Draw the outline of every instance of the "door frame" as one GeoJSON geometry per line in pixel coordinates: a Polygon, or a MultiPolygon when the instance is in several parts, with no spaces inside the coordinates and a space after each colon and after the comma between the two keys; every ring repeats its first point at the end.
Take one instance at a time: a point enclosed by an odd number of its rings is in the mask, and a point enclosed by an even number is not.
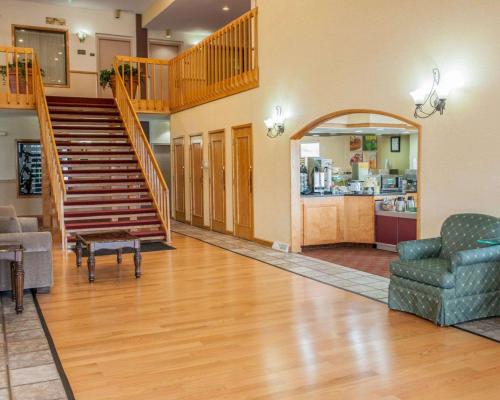
{"type": "Polygon", "coordinates": [[[97,94],[99,99],[100,93],[100,86],[99,82],[100,66],[99,67],[100,61],[100,43],[99,43],[101,39],[108,40],[112,40],[125,42],[129,42],[130,51],[130,55],[133,56],[132,49],[133,51],[132,42],[132,37],[128,36],[114,35],[110,34],[96,33],[95,38],[96,36],[96,56],[97,86],[97,94]]]}
{"type": "Polygon", "coordinates": [[[177,55],[181,53],[181,47],[183,43],[184,42],[178,41],[165,39],[161,39],[149,38],[147,42],[147,46],[148,56],[149,58],[151,55],[151,48],[150,50],[151,45],[160,45],[177,47],[178,51],[177,55]]]}
{"type": "Polygon", "coordinates": [[[232,194],[233,216],[233,235],[237,237],[236,232],[236,214],[237,210],[236,203],[236,187],[235,182],[236,168],[235,157],[236,159],[235,144],[235,130],[243,128],[250,128],[251,134],[250,136],[251,140],[251,144],[250,148],[251,152],[250,158],[251,164],[250,174],[251,192],[251,220],[252,224],[251,231],[251,238],[248,240],[254,241],[255,237],[255,227],[254,204],[254,186],[253,177],[254,161],[253,157],[254,153],[253,148],[253,126],[251,122],[246,124],[237,125],[231,127],[232,155],[232,194]]]}
{"type": "Polygon", "coordinates": [[[184,137],[178,137],[172,139],[173,149],[171,156],[172,170],[171,168],[172,179],[171,179],[174,190],[174,194],[172,197],[172,205],[173,203],[172,211],[174,215],[175,220],[182,222],[186,222],[186,196],[185,191],[186,187],[185,182],[185,148],[184,137]],[[184,190],[183,194],[184,198],[184,207],[183,218],[180,218],[177,213],[177,206],[176,197],[178,192],[177,179],[178,172],[177,169],[177,159],[176,142],[181,142],[182,144],[183,159],[184,175],[184,190]]]}
{"type": "Polygon", "coordinates": [[[191,225],[199,227],[204,227],[204,215],[205,217],[204,208],[204,186],[203,181],[204,177],[203,168],[203,145],[204,145],[202,133],[198,133],[189,135],[189,178],[190,186],[189,184],[190,194],[190,205],[191,225]],[[194,192],[193,187],[194,183],[193,176],[193,160],[192,147],[193,143],[198,143],[197,137],[199,139],[199,143],[201,143],[202,165],[201,164],[202,174],[202,185],[201,190],[202,200],[201,198],[202,208],[201,223],[195,224],[193,220],[200,217],[197,216],[195,217],[193,212],[194,208],[194,192]],[[195,139],[195,141],[192,140],[195,139]]]}
{"type": "Polygon", "coordinates": [[[224,225],[224,232],[220,232],[228,234],[227,227],[227,201],[226,197],[227,193],[226,186],[226,131],[225,129],[218,129],[220,130],[208,131],[209,138],[208,143],[209,177],[209,205],[210,229],[215,231],[217,231],[213,229],[212,219],[213,221],[213,175],[212,144],[212,135],[217,134],[222,134],[223,138],[223,146],[222,153],[224,176],[223,203],[224,225]]]}
{"type": "MultiPolygon", "coordinates": [[[[400,115],[380,110],[372,109],[346,109],[333,112],[317,118],[303,127],[290,137],[291,184],[291,235],[290,240],[292,252],[301,252],[301,233],[302,235],[301,212],[300,177],[300,139],[317,126],[331,119],[352,114],[375,114],[390,117],[401,121],[417,129],[418,141],[418,153],[417,160],[418,166],[417,173],[418,191],[421,187],[422,178],[422,126],[414,121],[400,115]]],[[[418,196],[417,219],[417,239],[420,239],[421,229],[421,218],[422,198],[420,190],[418,196]]]]}

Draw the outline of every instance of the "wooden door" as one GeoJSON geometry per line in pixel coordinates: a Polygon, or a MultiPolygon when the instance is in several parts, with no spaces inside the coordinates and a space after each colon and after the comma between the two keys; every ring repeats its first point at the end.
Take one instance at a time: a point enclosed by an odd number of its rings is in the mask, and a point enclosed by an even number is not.
{"type": "Polygon", "coordinates": [[[223,233],[226,233],[226,199],[225,176],[225,145],[224,130],[210,133],[209,157],[210,159],[210,196],[211,218],[210,225],[212,230],[223,233]]]}
{"type": "MultiPolygon", "coordinates": [[[[98,53],[97,61],[98,67],[98,72],[104,69],[109,69],[113,67],[114,58],[118,55],[129,56],[131,55],[131,41],[128,39],[118,39],[98,37],[98,47],[97,45],[98,53]]],[[[99,97],[105,97],[109,98],[112,97],[112,92],[110,88],[103,89],[99,84],[98,86],[98,93],[99,97]]]]}
{"type": "Polygon", "coordinates": [[[191,182],[191,224],[195,226],[202,227],[204,226],[203,182],[203,151],[202,136],[191,136],[190,151],[190,160],[191,182]]]}
{"type": "Polygon", "coordinates": [[[249,240],[253,239],[253,160],[252,133],[252,129],[251,125],[240,126],[233,128],[233,190],[234,212],[234,235],[249,240]]]}
{"type": "Polygon", "coordinates": [[[182,222],[185,222],[185,176],[184,153],[184,138],[179,138],[174,140],[174,193],[175,191],[174,200],[174,205],[175,219],[182,222]]]}

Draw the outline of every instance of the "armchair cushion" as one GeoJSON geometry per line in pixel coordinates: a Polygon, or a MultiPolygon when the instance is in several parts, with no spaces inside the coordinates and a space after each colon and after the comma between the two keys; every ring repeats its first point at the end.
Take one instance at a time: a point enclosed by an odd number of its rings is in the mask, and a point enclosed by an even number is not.
{"type": "Polygon", "coordinates": [[[481,214],[456,214],[447,218],[443,224],[441,229],[442,247],[440,257],[450,259],[454,253],[465,250],[478,248],[477,240],[487,238],[496,237],[500,237],[500,219],[495,217],[481,214]]]}
{"type": "Polygon", "coordinates": [[[11,205],[7,205],[9,206],[0,206],[0,217],[5,217],[14,218],[16,217],[16,213],[15,208],[11,205]]]}
{"type": "Polygon", "coordinates": [[[453,288],[455,284],[454,274],[450,270],[450,261],[445,259],[437,258],[427,258],[425,259],[401,261],[393,261],[390,266],[391,273],[397,276],[436,287],[447,289],[453,288]]]}
{"type": "Polygon", "coordinates": [[[0,233],[18,233],[22,232],[21,227],[17,218],[13,217],[0,217],[0,233]]]}
{"type": "Polygon", "coordinates": [[[431,239],[416,240],[401,242],[397,245],[397,249],[399,253],[400,258],[402,261],[409,260],[416,260],[428,258],[438,258],[441,248],[441,238],[429,238],[431,239]]]}
{"type": "Polygon", "coordinates": [[[464,250],[454,253],[451,258],[451,263],[452,271],[455,271],[458,267],[465,266],[472,266],[479,263],[500,262],[500,245],[495,245],[497,246],[492,246],[483,248],[479,248],[467,250],[464,250]]]}
{"type": "Polygon", "coordinates": [[[25,252],[44,252],[51,251],[52,241],[51,232],[30,232],[28,233],[14,233],[8,234],[6,233],[0,234],[0,243],[12,243],[14,242],[22,244],[25,252]]]}
{"type": "Polygon", "coordinates": [[[37,232],[39,231],[38,222],[37,218],[33,217],[19,217],[18,220],[21,227],[21,231],[24,233],[29,232],[37,232]]]}

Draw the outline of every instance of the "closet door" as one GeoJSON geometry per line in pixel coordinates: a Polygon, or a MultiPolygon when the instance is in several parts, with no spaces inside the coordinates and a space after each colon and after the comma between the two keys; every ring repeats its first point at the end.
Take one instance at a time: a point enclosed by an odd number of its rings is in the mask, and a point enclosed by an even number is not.
{"type": "Polygon", "coordinates": [[[191,224],[195,226],[202,227],[204,226],[204,220],[203,187],[203,142],[201,136],[192,136],[190,139],[190,161],[191,183],[191,224]]]}
{"type": "Polygon", "coordinates": [[[179,221],[184,222],[186,217],[185,211],[185,176],[184,153],[184,138],[179,138],[174,140],[174,193],[175,191],[174,200],[174,214],[175,219],[179,221]]]}
{"type": "Polygon", "coordinates": [[[226,231],[226,197],[225,174],[225,145],[224,130],[210,133],[209,155],[210,159],[210,185],[211,229],[218,232],[225,233],[226,231]]]}

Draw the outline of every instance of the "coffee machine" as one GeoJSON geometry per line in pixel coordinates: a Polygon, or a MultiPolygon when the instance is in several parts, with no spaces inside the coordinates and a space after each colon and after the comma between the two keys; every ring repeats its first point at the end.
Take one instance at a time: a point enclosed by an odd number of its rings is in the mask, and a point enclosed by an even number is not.
{"type": "Polygon", "coordinates": [[[311,192],[322,194],[326,192],[331,192],[332,184],[332,160],[330,159],[316,157],[314,158],[307,158],[307,170],[309,173],[309,188],[313,191],[311,192]]]}

